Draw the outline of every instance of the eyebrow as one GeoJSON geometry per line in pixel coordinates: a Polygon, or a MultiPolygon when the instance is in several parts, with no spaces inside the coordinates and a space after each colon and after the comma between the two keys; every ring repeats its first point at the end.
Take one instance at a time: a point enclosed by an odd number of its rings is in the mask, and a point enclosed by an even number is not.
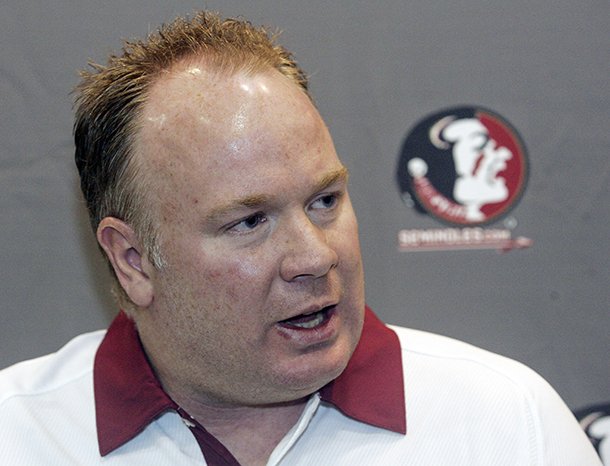
{"type": "MultiPolygon", "coordinates": [[[[206,217],[207,221],[213,222],[223,217],[232,211],[242,208],[247,208],[252,209],[267,204],[271,201],[271,197],[264,194],[254,194],[256,195],[247,196],[233,200],[223,205],[213,209],[206,217]]],[[[341,182],[346,182],[348,178],[348,171],[346,167],[342,167],[326,174],[314,185],[313,192],[323,191],[333,184],[341,182]]]]}
{"type": "Polygon", "coordinates": [[[348,171],[346,167],[342,166],[342,167],[331,172],[323,176],[320,180],[315,186],[314,192],[322,191],[326,189],[330,186],[336,183],[341,182],[346,182],[349,175],[348,171]]]}

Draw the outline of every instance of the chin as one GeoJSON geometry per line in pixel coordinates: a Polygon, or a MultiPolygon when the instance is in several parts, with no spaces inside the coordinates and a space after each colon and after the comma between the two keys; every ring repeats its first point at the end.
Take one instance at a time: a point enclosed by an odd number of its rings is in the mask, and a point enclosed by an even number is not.
{"type": "Polygon", "coordinates": [[[298,368],[293,367],[283,372],[280,376],[280,384],[293,394],[291,399],[301,398],[309,395],[317,391],[336,378],[343,372],[347,365],[354,349],[343,345],[343,348],[333,348],[327,355],[311,354],[309,356],[310,361],[302,361],[298,368]]]}

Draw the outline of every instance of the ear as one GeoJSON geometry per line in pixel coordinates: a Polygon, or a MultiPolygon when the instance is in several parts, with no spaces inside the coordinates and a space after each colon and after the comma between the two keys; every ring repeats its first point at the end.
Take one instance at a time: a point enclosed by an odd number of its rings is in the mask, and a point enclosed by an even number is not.
{"type": "Polygon", "coordinates": [[[136,306],[146,308],[152,303],[154,294],[151,279],[148,272],[153,270],[152,264],[149,263],[145,255],[134,231],[128,224],[114,217],[105,217],[99,224],[97,230],[97,240],[107,256],[122,287],[136,306]]]}

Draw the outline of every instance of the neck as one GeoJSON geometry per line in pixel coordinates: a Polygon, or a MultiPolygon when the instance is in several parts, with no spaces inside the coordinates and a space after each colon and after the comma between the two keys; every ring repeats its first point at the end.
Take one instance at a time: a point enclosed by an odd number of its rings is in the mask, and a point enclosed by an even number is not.
{"type": "Polygon", "coordinates": [[[173,398],[177,403],[230,451],[240,464],[251,466],[265,465],[274,449],[288,432],[297,422],[304,409],[307,399],[301,399],[289,402],[255,406],[236,406],[213,404],[206,404],[187,399],[173,398]]]}

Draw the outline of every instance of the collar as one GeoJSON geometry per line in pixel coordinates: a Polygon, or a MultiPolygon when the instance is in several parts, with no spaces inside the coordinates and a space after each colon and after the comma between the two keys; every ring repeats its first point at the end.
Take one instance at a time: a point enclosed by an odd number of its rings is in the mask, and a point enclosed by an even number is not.
{"type": "MultiPolygon", "coordinates": [[[[98,442],[101,455],[105,456],[136,436],[160,415],[169,410],[178,410],[178,405],[164,392],[149,363],[139,339],[135,325],[124,312],[120,312],[109,328],[96,354],[94,365],[94,388],[98,442]]],[[[333,405],[346,415],[362,422],[399,433],[406,434],[406,422],[403,377],[400,346],[397,335],[379,320],[367,306],[362,335],[357,347],[344,372],[336,379],[321,389],[320,394],[322,400],[333,405]]]]}
{"type": "Polygon", "coordinates": [[[177,404],[164,392],[149,363],[142,346],[134,323],[122,310],[112,323],[96,353],[94,364],[94,391],[96,411],[96,421],[99,450],[103,457],[130,440],[146,428],[151,422],[165,411],[178,408],[177,404]]]}
{"type": "Polygon", "coordinates": [[[385,325],[367,306],[361,338],[345,370],[340,376],[320,390],[322,400],[332,404],[343,413],[359,421],[399,433],[406,434],[405,396],[400,342],[396,333],[385,325]]]}

